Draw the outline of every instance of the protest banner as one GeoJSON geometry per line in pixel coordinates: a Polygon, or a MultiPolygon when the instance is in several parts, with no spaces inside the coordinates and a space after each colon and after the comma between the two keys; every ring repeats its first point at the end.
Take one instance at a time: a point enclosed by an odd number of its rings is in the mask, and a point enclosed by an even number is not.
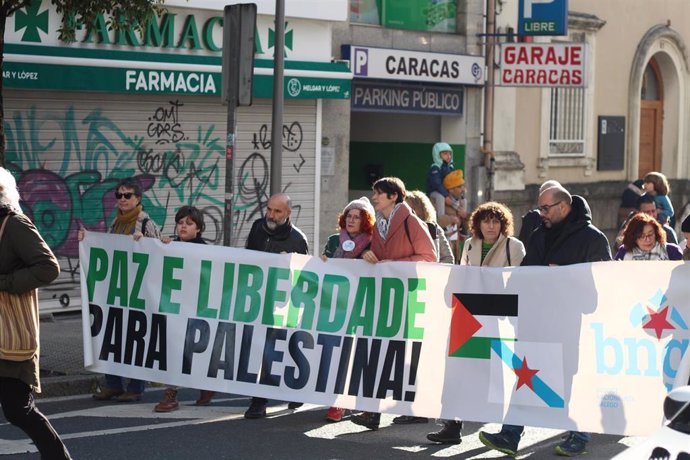
{"type": "Polygon", "coordinates": [[[662,400],[675,378],[690,339],[690,265],[679,262],[604,262],[558,267],[484,268],[429,263],[391,262],[372,264],[361,261],[258,252],[235,248],[172,243],[167,246],[156,240],[88,232],[80,247],[85,366],[90,370],[182,386],[364,410],[486,422],[499,422],[625,435],[643,435],[655,431],[662,422],[662,400]]]}

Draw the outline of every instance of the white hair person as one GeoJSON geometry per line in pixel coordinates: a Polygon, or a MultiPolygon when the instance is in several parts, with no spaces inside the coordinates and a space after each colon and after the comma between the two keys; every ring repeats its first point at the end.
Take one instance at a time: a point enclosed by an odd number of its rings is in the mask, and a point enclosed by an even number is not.
{"type": "Polygon", "coordinates": [[[18,214],[22,213],[19,203],[20,197],[17,187],[15,177],[6,169],[0,166],[0,206],[4,207],[8,207],[18,214]]]}

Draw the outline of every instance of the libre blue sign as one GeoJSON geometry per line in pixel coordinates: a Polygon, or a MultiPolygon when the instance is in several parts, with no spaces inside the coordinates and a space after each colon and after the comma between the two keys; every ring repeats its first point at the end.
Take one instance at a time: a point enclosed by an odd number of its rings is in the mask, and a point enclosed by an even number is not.
{"type": "Polygon", "coordinates": [[[519,0],[518,29],[518,35],[529,36],[535,35],[556,36],[567,35],[568,13],[568,0],[519,0]]]}

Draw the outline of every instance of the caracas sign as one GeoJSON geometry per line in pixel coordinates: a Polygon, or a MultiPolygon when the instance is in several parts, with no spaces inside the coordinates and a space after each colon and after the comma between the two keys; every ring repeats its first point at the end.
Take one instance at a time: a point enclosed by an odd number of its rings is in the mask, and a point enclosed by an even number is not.
{"type": "Polygon", "coordinates": [[[500,86],[568,87],[586,87],[586,45],[582,43],[507,43],[501,45],[500,86]]]}

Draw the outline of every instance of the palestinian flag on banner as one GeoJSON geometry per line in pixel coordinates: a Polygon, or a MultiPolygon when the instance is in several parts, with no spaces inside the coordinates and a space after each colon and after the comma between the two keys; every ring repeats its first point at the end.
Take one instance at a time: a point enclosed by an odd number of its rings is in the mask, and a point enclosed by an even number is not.
{"type": "Polygon", "coordinates": [[[492,341],[499,340],[515,342],[517,335],[518,296],[514,294],[488,294],[454,293],[452,299],[452,314],[448,357],[455,357],[481,359],[491,359],[492,341]]]}

